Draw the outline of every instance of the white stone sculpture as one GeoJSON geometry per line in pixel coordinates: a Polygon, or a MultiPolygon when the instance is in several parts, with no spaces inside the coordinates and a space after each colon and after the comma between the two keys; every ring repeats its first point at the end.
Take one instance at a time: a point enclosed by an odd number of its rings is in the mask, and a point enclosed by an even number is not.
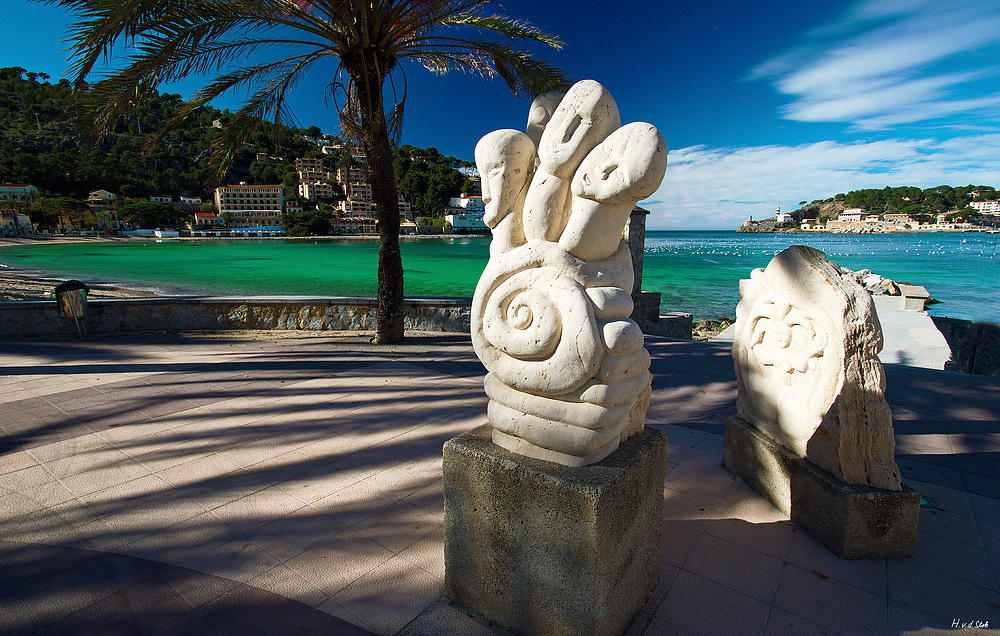
{"type": "Polygon", "coordinates": [[[870,295],[853,279],[842,277],[836,263],[828,262],[823,252],[804,246],[793,246],[776,255],[765,269],[754,269],[749,280],[741,280],[733,354],[738,386],[737,415],[798,456],[803,457],[847,483],[870,485],[900,491],[900,474],[894,460],[894,440],[890,410],[884,398],[885,383],[884,370],[877,356],[882,347],[882,333],[870,295]]]}
{"type": "Polygon", "coordinates": [[[593,464],[613,452],[623,439],[642,430],[650,393],[649,359],[638,324],[628,318],[632,311],[633,268],[628,246],[620,237],[634,204],[654,193],[664,176],[667,153],[663,137],[652,125],[639,123],[620,127],[617,105],[601,84],[587,79],[576,84],[564,95],[547,92],[532,103],[526,133],[502,129],[482,137],[474,152],[483,187],[484,221],[493,231],[489,262],[475,291],[472,312],[472,338],[475,350],[488,371],[485,383],[493,442],[513,452],[570,466],[593,464]]]}

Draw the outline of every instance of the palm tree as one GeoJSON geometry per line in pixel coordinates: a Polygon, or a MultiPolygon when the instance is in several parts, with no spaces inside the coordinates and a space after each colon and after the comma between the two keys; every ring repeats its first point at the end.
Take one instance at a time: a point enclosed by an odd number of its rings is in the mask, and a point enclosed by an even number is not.
{"type": "Polygon", "coordinates": [[[512,41],[533,41],[560,48],[563,42],[523,22],[486,12],[491,0],[41,0],[69,8],[81,16],[69,33],[78,86],[86,86],[85,101],[89,108],[91,130],[98,136],[107,133],[161,84],[195,74],[216,75],[166,125],[163,132],[227,90],[249,88],[252,93],[216,140],[213,164],[219,179],[262,118],[272,117],[277,125],[288,121],[284,97],[316,62],[331,55],[339,60],[328,89],[339,106],[340,122],[346,135],[364,147],[379,223],[378,313],[375,343],[395,343],[403,338],[403,273],[398,241],[399,213],[391,150],[400,134],[405,96],[405,74],[402,78],[401,98],[396,98],[396,81],[402,60],[412,60],[439,74],[456,69],[502,79],[517,97],[529,97],[569,85],[563,72],[517,48],[512,41]],[[129,45],[128,65],[92,85],[82,83],[101,59],[110,57],[115,46],[129,45]],[[394,102],[387,111],[386,93],[392,93],[394,102]]]}

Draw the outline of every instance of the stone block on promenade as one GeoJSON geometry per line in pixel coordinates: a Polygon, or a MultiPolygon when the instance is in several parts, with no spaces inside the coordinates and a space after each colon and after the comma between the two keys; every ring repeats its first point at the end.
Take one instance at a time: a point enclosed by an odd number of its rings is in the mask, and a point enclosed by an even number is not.
{"type": "Polygon", "coordinates": [[[795,455],[740,418],[734,417],[726,420],[723,459],[723,465],[825,545],[840,558],[846,559],[911,556],[915,554],[921,495],[904,484],[901,490],[890,490],[864,485],[848,484],[808,461],[795,455]]]}
{"type": "Polygon", "coordinates": [[[445,556],[447,593],[458,602],[494,624],[520,634],[617,634],[625,630],[658,579],[664,478],[667,443],[665,434],[647,428],[623,441],[617,451],[599,462],[585,467],[569,467],[512,453],[492,442],[492,427],[487,423],[444,444],[445,556]]]}

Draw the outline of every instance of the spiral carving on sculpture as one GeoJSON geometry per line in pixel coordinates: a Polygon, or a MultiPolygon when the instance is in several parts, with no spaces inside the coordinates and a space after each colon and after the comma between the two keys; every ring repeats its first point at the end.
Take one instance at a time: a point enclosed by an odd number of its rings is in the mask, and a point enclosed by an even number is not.
{"type": "Polygon", "coordinates": [[[649,124],[620,125],[617,105],[602,85],[587,79],[574,85],[565,96],[549,93],[538,98],[530,111],[528,134],[504,129],[486,135],[476,147],[477,168],[482,177],[484,220],[493,230],[489,261],[478,283],[472,306],[472,339],[475,350],[489,372],[485,383],[494,442],[513,452],[573,466],[595,463],[614,451],[623,438],[642,429],[650,384],[649,361],[638,326],[630,320],[633,274],[629,249],[620,236],[635,202],[654,193],[663,177],[667,155],[662,136],[649,124]]]}
{"type": "Polygon", "coordinates": [[[592,376],[600,365],[603,354],[595,319],[583,286],[568,275],[549,267],[539,267],[512,272],[492,286],[482,302],[482,332],[488,352],[483,360],[487,369],[507,385],[521,390],[562,393],[576,389],[592,376]]]}

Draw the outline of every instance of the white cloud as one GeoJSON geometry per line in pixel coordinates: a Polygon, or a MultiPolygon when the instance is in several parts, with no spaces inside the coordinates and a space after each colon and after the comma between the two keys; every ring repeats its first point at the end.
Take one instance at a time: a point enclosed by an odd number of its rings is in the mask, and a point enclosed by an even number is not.
{"type": "Polygon", "coordinates": [[[995,63],[1000,51],[1000,16],[989,2],[958,0],[943,2],[920,0],[868,0],[854,7],[843,19],[815,30],[803,45],[760,64],[748,74],[751,80],[770,79],[778,91],[793,98],[783,111],[788,119],[816,122],[850,122],[859,130],[881,129],[896,124],[930,120],[959,113],[989,114],[1000,93],[995,92],[995,63]]]}
{"type": "Polygon", "coordinates": [[[777,205],[787,212],[796,209],[799,201],[820,199],[857,189],[911,185],[925,188],[945,184],[955,186],[973,184],[1000,186],[1000,134],[985,134],[951,138],[945,141],[896,139],[870,142],[846,143],[825,141],[794,146],[769,146],[734,148],[691,147],[670,151],[666,176],[659,190],[648,200],[640,204],[651,212],[647,225],[655,229],[734,229],[751,214],[756,219],[772,216],[777,205]]]}

